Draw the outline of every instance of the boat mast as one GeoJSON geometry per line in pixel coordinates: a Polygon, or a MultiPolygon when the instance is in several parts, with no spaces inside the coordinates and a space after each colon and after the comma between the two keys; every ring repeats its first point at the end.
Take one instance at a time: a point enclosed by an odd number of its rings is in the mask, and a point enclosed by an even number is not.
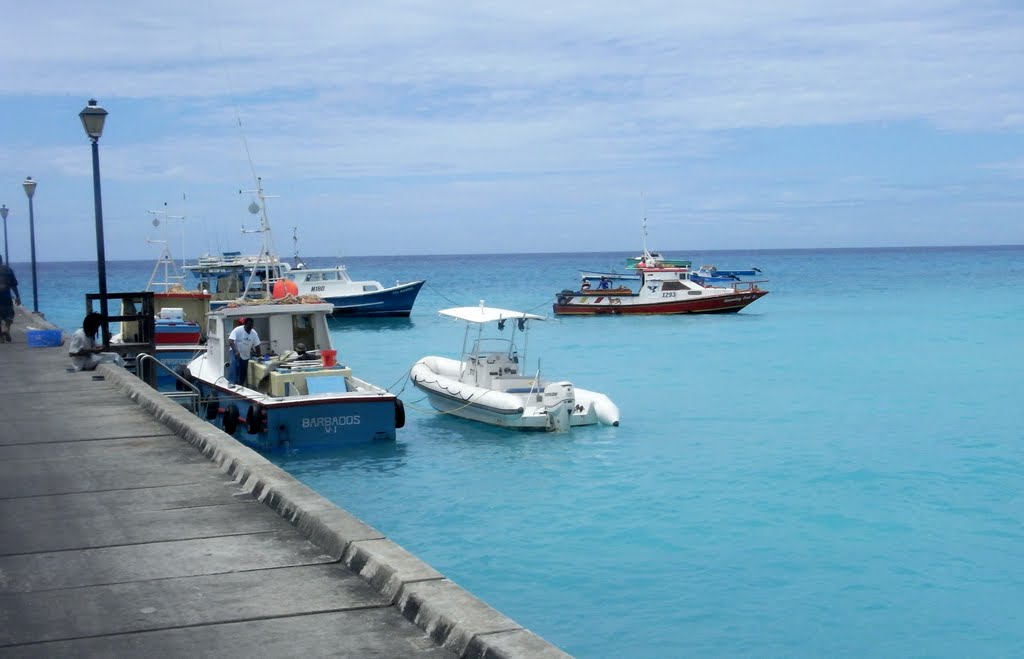
{"type": "MultiPolygon", "coordinates": [[[[153,290],[154,285],[163,287],[163,292],[168,292],[174,284],[182,285],[184,278],[184,274],[180,273],[169,249],[169,241],[165,239],[147,239],[148,243],[163,244],[162,249],[150,277],[145,290],[149,291],[153,290]],[[162,265],[163,269],[162,281],[156,282],[157,274],[162,265]]],[[[165,210],[159,211],[146,211],[150,214],[162,216],[166,219],[180,219],[184,220],[184,216],[170,216],[167,211],[165,202],[165,210]]],[[[152,222],[154,228],[161,227],[161,220],[155,216],[152,222]]]]}
{"type": "MultiPolygon", "coordinates": [[[[277,260],[270,227],[266,211],[266,199],[271,197],[263,192],[261,177],[256,176],[256,190],[240,190],[239,194],[249,193],[257,196],[258,201],[253,201],[248,207],[249,213],[260,216],[260,224],[258,229],[247,229],[243,226],[242,233],[259,233],[263,235],[261,250],[253,267],[241,297],[247,296],[251,290],[255,290],[254,284],[261,269],[264,273],[265,280],[269,286],[277,277],[273,275],[273,267],[277,260]]],[[[265,292],[269,295],[269,287],[265,292]]]]}
{"type": "Polygon", "coordinates": [[[278,260],[276,251],[274,247],[266,210],[266,200],[268,196],[263,192],[261,177],[257,176],[253,161],[241,120],[236,107],[236,119],[252,176],[256,184],[256,189],[248,191],[239,190],[239,194],[247,193],[256,195],[257,199],[247,207],[251,214],[260,216],[260,228],[253,230],[248,230],[243,226],[242,233],[263,233],[261,251],[253,267],[241,297],[247,296],[257,278],[257,274],[262,264],[267,288],[264,292],[266,297],[270,296],[272,282],[277,278],[272,276],[272,268],[278,260]]]}

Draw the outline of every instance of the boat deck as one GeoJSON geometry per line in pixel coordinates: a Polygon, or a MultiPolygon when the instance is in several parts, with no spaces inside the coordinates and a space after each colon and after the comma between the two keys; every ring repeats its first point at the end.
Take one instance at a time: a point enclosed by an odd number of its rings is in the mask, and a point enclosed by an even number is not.
{"type": "Polygon", "coordinates": [[[567,655],[472,596],[371,527],[327,501],[260,456],[153,391],[125,371],[103,364],[97,372],[68,372],[67,347],[28,348],[24,327],[41,324],[19,307],[11,344],[0,344],[0,418],[0,599],[0,656],[215,656],[563,657],[567,655]]]}

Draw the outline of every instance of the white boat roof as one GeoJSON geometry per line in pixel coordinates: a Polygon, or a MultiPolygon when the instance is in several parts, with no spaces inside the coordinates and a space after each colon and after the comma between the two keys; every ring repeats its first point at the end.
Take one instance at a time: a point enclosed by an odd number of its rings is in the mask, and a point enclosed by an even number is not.
{"type": "Polygon", "coordinates": [[[470,307],[459,307],[441,310],[440,314],[468,322],[477,323],[485,323],[494,322],[504,319],[514,319],[547,320],[542,316],[518,311],[487,307],[481,305],[470,307]]]}
{"type": "Polygon", "coordinates": [[[222,307],[211,313],[211,315],[221,315],[226,318],[232,318],[254,316],[254,317],[290,313],[329,313],[333,311],[335,305],[328,303],[279,304],[267,303],[268,304],[248,305],[233,307],[222,307]]]}

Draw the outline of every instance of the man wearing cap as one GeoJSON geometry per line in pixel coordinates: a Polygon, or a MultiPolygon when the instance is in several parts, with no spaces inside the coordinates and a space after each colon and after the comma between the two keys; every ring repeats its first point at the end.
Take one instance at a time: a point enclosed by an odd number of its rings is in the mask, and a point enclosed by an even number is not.
{"type": "Polygon", "coordinates": [[[246,381],[249,359],[253,356],[260,357],[260,339],[257,333],[253,328],[254,322],[252,318],[245,318],[242,325],[235,327],[229,335],[228,341],[232,354],[232,360],[231,379],[232,383],[242,385],[246,381]]]}

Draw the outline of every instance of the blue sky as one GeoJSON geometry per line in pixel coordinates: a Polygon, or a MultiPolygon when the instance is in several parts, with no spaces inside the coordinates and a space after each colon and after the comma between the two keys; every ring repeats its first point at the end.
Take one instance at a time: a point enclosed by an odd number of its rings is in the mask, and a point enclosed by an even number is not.
{"type": "Polygon", "coordinates": [[[26,175],[40,181],[34,202],[39,260],[95,260],[90,146],[77,115],[91,96],[110,112],[100,147],[107,257],[112,259],[155,258],[151,209],[187,217],[167,223],[177,257],[183,226],[187,255],[232,248],[256,249],[255,239],[239,231],[255,222],[247,211],[254,170],[263,180],[278,247],[289,256],[293,226],[305,256],[639,250],[642,218],[647,216],[650,247],[682,256],[688,250],[1024,243],[1024,4],[1019,2],[863,1],[845,8],[809,0],[689,2],[601,1],[448,3],[428,1],[244,3],[142,3],[113,0],[98,11],[87,3],[7,4],[3,12],[0,148],[0,203],[8,205],[12,261],[28,260],[27,200],[20,184],[26,175]]]}

